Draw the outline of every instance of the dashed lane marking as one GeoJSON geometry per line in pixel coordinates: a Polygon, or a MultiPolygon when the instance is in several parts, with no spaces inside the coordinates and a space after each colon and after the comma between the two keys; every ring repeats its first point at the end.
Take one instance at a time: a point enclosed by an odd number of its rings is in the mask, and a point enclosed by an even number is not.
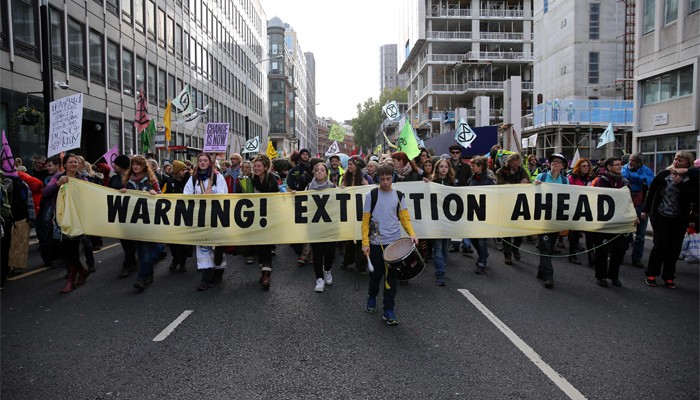
{"type": "Polygon", "coordinates": [[[464,289],[457,289],[483,314],[525,355],[551,380],[571,399],[582,400],[587,398],[574,387],[564,378],[543,361],[541,357],[528,345],[521,339],[517,335],[487,308],[468,290],[464,289]]]}
{"type": "Polygon", "coordinates": [[[165,340],[176,328],[180,324],[194,311],[192,310],[186,310],[179,316],[153,339],[154,342],[159,342],[165,340]]]}

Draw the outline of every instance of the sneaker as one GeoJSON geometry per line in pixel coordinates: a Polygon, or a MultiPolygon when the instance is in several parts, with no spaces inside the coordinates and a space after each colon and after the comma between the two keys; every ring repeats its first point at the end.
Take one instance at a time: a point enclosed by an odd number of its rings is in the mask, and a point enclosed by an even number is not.
{"type": "Polygon", "coordinates": [[[247,256],[249,257],[245,257],[245,263],[248,265],[252,264],[256,261],[255,260],[253,256],[247,256]]]}
{"type": "Polygon", "coordinates": [[[622,287],[622,284],[620,280],[618,279],[613,279],[612,281],[612,285],[616,287],[622,287]]]}
{"type": "Polygon", "coordinates": [[[504,263],[507,265],[512,265],[513,263],[512,258],[509,254],[508,256],[505,256],[504,263]]]}
{"type": "Polygon", "coordinates": [[[647,276],[646,279],[646,285],[648,286],[655,287],[657,286],[655,276],[647,276]]]}
{"type": "Polygon", "coordinates": [[[597,282],[598,285],[602,287],[608,287],[608,285],[607,280],[603,279],[598,279],[597,282]]]}
{"type": "Polygon", "coordinates": [[[147,285],[144,280],[137,280],[137,281],[133,283],[133,287],[137,289],[139,292],[143,292],[146,289],[147,285]]]}
{"type": "Polygon", "coordinates": [[[467,254],[472,254],[474,253],[474,249],[473,251],[472,247],[463,247],[462,249],[462,253],[467,254]]]}
{"type": "Polygon", "coordinates": [[[546,280],[544,284],[544,287],[549,289],[553,288],[553,282],[550,278],[549,280],[546,280]]]}
{"type": "Polygon", "coordinates": [[[666,279],[668,280],[664,280],[664,282],[667,288],[674,289],[676,288],[676,285],[673,279],[666,279]]]}
{"type": "Polygon", "coordinates": [[[486,271],[486,267],[483,265],[478,265],[476,269],[475,273],[480,275],[485,273],[486,271]]]}
{"type": "Polygon", "coordinates": [[[333,279],[331,271],[325,271],[324,274],[324,280],[326,285],[332,285],[333,283],[333,279]]]}
{"type": "Polygon", "coordinates": [[[325,286],[325,282],[323,278],[317,278],[316,281],[315,292],[320,293],[324,291],[325,286]]]}
{"type": "Polygon", "coordinates": [[[439,286],[445,286],[446,283],[444,275],[441,275],[436,277],[436,285],[439,286]]]}
{"type": "Polygon", "coordinates": [[[368,297],[365,309],[367,313],[374,313],[376,310],[376,297],[368,297]]]}
{"type": "Polygon", "coordinates": [[[305,258],[301,257],[300,256],[297,260],[297,266],[303,266],[307,264],[307,260],[305,258]]]}
{"type": "Polygon", "coordinates": [[[394,310],[389,309],[384,311],[383,318],[386,321],[387,325],[397,325],[399,322],[395,315],[394,310]]]}

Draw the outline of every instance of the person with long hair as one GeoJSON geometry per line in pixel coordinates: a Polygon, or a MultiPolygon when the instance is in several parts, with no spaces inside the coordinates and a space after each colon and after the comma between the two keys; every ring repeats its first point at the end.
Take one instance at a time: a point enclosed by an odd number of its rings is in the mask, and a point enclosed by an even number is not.
{"type": "MultiPolygon", "coordinates": [[[[445,269],[451,238],[446,238],[442,239],[432,239],[433,257],[435,269],[435,281],[437,286],[445,286],[445,277],[446,273],[445,269]]],[[[436,163],[434,172],[432,175],[431,182],[447,186],[455,186],[455,173],[449,160],[447,159],[441,159],[436,163]]],[[[426,161],[424,165],[428,162],[426,161]]]]}
{"type": "Polygon", "coordinates": [[[429,182],[432,180],[434,173],[434,168],[432,159],[428,157],[428,158],[424,160],[420,167],[422,170],[422,178],[424,182],[429,182]]]}
{"type": "Polygon", "coordinates": [[[690,151],[683,150],[676,152],[672,165],[658,173],[650,185],[643,207],[641,219],[649,218],[654,231],[652,248],[645,273],[647,286],[656,286],[656,277],[660,275],[667,288],[676,288],[675,275],[676,265],[682,245],[683,238],[691,218],[694,203],[697,208],[700,182],[697,168],[693,168],[695,157],[690,151]]]}
{"type": "MultiPolygon", "coordinates": [[[[335,256],[335,246],[333,242],[311,243],[313,255],[313,263],[316,280],[315,292],[320,293],[324,291],[326,285],[332,285],[333,279],[331,271],[335,256]]],[[[328,166],[320,161],[313,168],[314,179],[304,188],[308,191],[313,190],[323,190],[331,188],[336,188],[334,184],[328,180],[328,166]]]]}
{"type": "MultiPolygon", "coordinates": [[[[485,156],[478,156],[471,159],[471,166],[473,174],[468,182],[468,186],[479,186],[496,185],[496,177],[489,167],[489,159],[485,156]]],[[[473,239],[472,237],[471,241],[475,246],[478,255],[476,274],[481,274],[486,273],[488,256],[488,238],[481,238],[473,239]]]]}
{"type": "MultiPolygon", "coordinates": [[[[585,240],[589,267],[593,267],[595,262],[593,239],[593,234],[589,232],[570,230],[568,235],[569,247],[569,253],[568,262],[575,264],[581,264],[576,255],[579,251],[579,239],[585,235],[585,240]]],[[[585,186],[591,186],[595,175],[590,160],[586,158],[579,158],[573,166],[572,172],[568,177],[570,185],[585,186]]]]}
{"type": "MultiPolygon", "coordinates": [[[[185,185],[183,193],[188,194],[206,195],[215,194],[224,194],[228,193],[228,188],[224,176],[216,171],[214,167],[214,162],[211,155],[206,153],[200,153],[197,157],[197,161],[195,169],[185,185]]],[[[199,291],[204,291],[209,289],[222,280],[223,275],[226,264],[223,251],[225,247],[221,246],[214,247],[210,246],[196,246],[197,269],[202,270],[202,276],[200,284],[197,289],[199,291]]]]}
{"type": "MultiPolygon", "coordinates": [[[[123,178],[123,187],[120,192],[125,193],[129,190],[143,191],[155,196],[160,193],[160,188],[158,180],[154,173],[151,169],[145,157],[137,155],[131,158],[129,168],[123,178]]],[[[157,248],[156,243],[141,241],[134,242],[138,259],[139,269],[137,279],[132,285],[140,292],[143,292],[149,285],[153,283],[153,267],[157,256],[155,253],[157,248]]]]}
{"type": "MultiPolygon", "coordinates": [[[[498,169],[495,174],[497,184],[530,184],[530,178],[527,172],[522,166],[522,156],[518,153],[513,153],[508,156],[505,162],[505,165],[498,169]]],[[[502,239],[503,243],[504,261],[505,265],[513,265],[513,258],[519,261],[521,259],[520,246],[522,243],[522,237],[507,237],[502,239]]]]}
{"type": "MultiPolygon", "coordinates": [[[[182,194],[189,179],[189,174],[185,164],[181,161],[175,159],[172,163],[172,176],[168,182],[163,187],[163,193],[172,194],[182,194]]],[[[182,273],[186,272],[186,263],[190,250],[188,245],[178,244],[169,244],[173,258],[169,267],[170,272],[178,271],[182,273]]]]}
{"type": "Polygon", "coordinates": [[[393,161],[394,171],[393,183],[400,182],[418,181],[421,180],[419,169],[413,161],[409,159],[405,152],[398,151],[392,154],[391,157],[393,161]]]}
{"type": "MultiPolygon", "coordinates": [[[[90,273],[81,263],[80,258],[80,241],[81,237],[70,237],[62,234],[61,229],[54,217],[53,239],[61,241],[60,249],[62,257],[68,268],[67,282],[60,293],[68,293],[74,290],[78,286],[83,285],[90,273]]],[[[87,177],[78,171],[79,165],[79,159],[74,153],[68,153],[63,156],[62,164],[65,172],[54,175],[50,180],[44,191],[44,197],[53,210],[55,210],[57,194],[60,187],[71,179],[77,179],[88,181],[87,177]]]]}
{"type": "MultiPolygon", "coordinates": [[[[358,156],[352,156],[348,161],[347,167],[345,173],[340,180],[340,187],[362,186],[374,183],[370,176],[363,172],[364,164],[364,160],[358,156]]],[[[367,259],[363,256],[362,249],[362,245],[361,241],[348,240],[344,244],[343,260],[340,268],[346,268],[354,263],[358,273],[365,274],[367,270],[367,259]]]]}

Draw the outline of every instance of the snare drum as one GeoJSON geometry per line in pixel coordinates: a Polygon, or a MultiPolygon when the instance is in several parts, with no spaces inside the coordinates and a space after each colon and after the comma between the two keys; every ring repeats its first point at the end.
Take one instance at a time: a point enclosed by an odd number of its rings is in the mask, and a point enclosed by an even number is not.
{"type": "Polygon", "coordinates": [[[410,239],[402,238],[391,244],[384,249],[384,259],[388,266],[395,269],[399,280],[408,280],[417,276],[423,271],[425,264],[419,252],[413,244],[410,239]]]}

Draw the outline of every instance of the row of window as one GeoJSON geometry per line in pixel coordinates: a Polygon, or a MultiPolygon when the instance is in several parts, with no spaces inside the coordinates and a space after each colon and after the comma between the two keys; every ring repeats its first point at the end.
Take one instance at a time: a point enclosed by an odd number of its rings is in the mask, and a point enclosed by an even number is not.
{"type": "Polygon", "coordinates": [[[680,69],[676,70],[647,79],[641,82],[642,96],[642,105],[647,105],[692,94],[693,88],[693,66],[689,65],[680,69]]]}
{"type": "MultiPolygon", "coordinates": [[[[655,29],[656,15],[656,0],[644,0],[643,19],[643,34],[649,33],[655,29]]],[[[677,20],[679,7],[678,6],[679,0],[662,0],[658,0],[663,2],[663,17],[664,25],[671,23],[677,20]]],[[[689,14],[700,10],[700,0],[680,0],[681,1],[687,1],[687,8],[689,14]]]]}

